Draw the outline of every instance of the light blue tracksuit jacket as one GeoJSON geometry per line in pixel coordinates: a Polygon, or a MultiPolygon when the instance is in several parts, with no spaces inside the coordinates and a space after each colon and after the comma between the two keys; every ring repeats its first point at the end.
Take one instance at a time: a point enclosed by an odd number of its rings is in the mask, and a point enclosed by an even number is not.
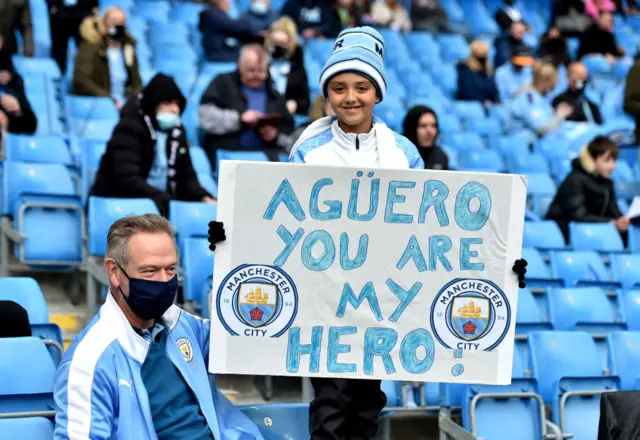
{"type": "MultiPolygon", "coordinates": [[[[105,439],[122,440],[157,440],[146,390],[141,377],[141,368],[149,348],[149,343],[134,331],[112,296],[108,294],[106,302],[88,326],[77,336],[64,356],[54,379],[54,395],[56,414],[55,440],[101,440],[105,439]]],[[[167,355],[180,372],[195,395],[208,425],[216,440],[264,440],[258,428],[248,419],[219,392],[207,369],[209,353],[210,321],[201,319],[187,313],[176,306],[172,306],[163,316],[161,322],[168,328],[167,339],[167,355]]]]}

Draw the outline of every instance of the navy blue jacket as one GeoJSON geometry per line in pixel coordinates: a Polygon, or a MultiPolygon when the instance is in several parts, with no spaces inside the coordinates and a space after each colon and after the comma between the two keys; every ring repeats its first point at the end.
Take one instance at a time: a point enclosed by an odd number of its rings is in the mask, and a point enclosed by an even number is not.
{"type": "Polygon", "coordinates": [[[463,100],[484,102],[488,100],[495,103],[499,102],[498,91],[493,77],[489,77],[485,71],[474,72],[464,63],[459,63],[457,66],[458,77],[457,100],[463,100]]]}
{"type": "Polygon", "coordinates": [[[237,61],[240,48],[245,44],[251,42],[256,42],[261,40],[259,33],[262,29],[254,27],[254,22],[247,20],[235,20],[229,17],[225,12],[218,8],[213,7],[201,12],[200,18],[199,29],[202,34],[202,43],[206,59],[209,61],[237,61]]]}
{"type": "Polygon", "coordinates": [[[288,0],[283,7],[281,11],[281,15],[288,16],[293,19],[296,23],[299,33],[301,33],[306,29],[313,28],[320,34],[329,38],[336,38],[342,29],[342,27],[339,16],[336,9],[335,2],[320,0],[288,0]]]}

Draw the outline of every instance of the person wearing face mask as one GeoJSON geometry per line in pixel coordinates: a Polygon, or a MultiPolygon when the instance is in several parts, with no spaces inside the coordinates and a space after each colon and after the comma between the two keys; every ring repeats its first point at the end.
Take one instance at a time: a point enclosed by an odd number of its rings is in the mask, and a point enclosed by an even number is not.
{"type": "Polygon", "coordinates": [[[210,322],[191,315],[173,304],[178,291],[177,268],[178,262],[174,227],[164,218],[155,214],[123,217],[112,224],[107,235],[105,266],[109,279],[109,290],[105,303],[84,330],[76,337],[64,356],[54,377],[55,439],[130,440],[184,439],[195,440],[264,440],[258,428],[218,390],[214,377],[208,373],[210,322]]]}
{"type": "Polygon", "coordinates": [[[103,97],[111,97],[116,105],[120,109],[128,99],[136,96],[142,88],[142,82],[140,77],[135,47],[135,41],[126,30],[126,16],[124,11],[117,7],[110,7],[103,13],[102,17],[88,17],[81,23],[80,34],[83,39],[76,55],[71,95],[103,97]]]}
{"type": "Polygon", "coordinates": [[[286,100],[286,105],[290,114],[306,114],[310,104],[310,99],[307,75],[304,66],[302,49],[297,42],[297,29],[294,21],[289,17],[284,16],[272,24],[265,40],[265,47],[270,57],[270,65],[269,72],[275,88],[286,100]]]}
{"type": "Polygon", "coordinates": [[[505,120],[506,132],[511,133],[523,131],[529,131],[541,136],[560,127],[563,121],[574,112],[568,103],[560,103],[554,111],[546,96],[555,86],[557,79],[557,71],[552,64],[541,61],[535,61],[532,68],[533,82],[519,90],[507,104],[507,112],[505,120]]]}
{"type": "Polygon", "coordinates": [[[613,183],[611,176],[615,169],[619,151],[617,144],[604,136],[598,136],[582,149],[578,157],[573,160],[571,172],[560,185],[553,201],[550,206],[546,216],[546,220],[555,220],[569,243],[569,222],[610,222],[614,224],[626,243],[630,219],[623,215],[618,205],[613,183]]]}
{"type": "Polygon", "coordinates": [[[438,121],[437,116],[433,110],[426,106],[418,105],[409,110],[403,122],[404,136],[416,146],[423,160],[425,169],[442,170],[449,170],[448,157],[444,151],[435,143],[438,136],[438,121]]]}
{"type": "Polygon", "coordinates": [[[569,65],[567,76],[569,85],[567,90],[555,98],[552,103],[553,106],[556,110],[560,104],[565,103],[569,105],[573,109],[573,113],[567,117],[567,121],[586,122],[598,124],[602,124],[603,120],[597,105],[587,98],[584,93],[588,78],[588,72],[586,66],[578,61],[569,65]]]}
{"type": "Polygon", "coordinates": [[[470,56],[464,61],[457,64],[458,80],[456,99],[463,100],[478,101],[486,105],[499,102],[498,93],[493,76],[493,68],[488,62],[488,45],[480,41],[474,41],[471,45],[471,51],[470,56]]]}
{"type": "Polygon", "coordinates": [[[261,31],[267,30],[271,24],[278,19],[278,14],[272,10],[270,0],[252,0],[249,6],[248,11],[241,15],[240,20],[250,22],[252,28],[261,31]]]}
{"type": "Polygon", "coordinates": [[[180,116],[184,110],[186,101],[173,79],[162,74],[156,74],[138,97],[127,102],[121,112],[121,119],[115,128],[101,161],[90,195],[101,197],[150,198],[154,201],[163,215],[167,214],[170,200],[214,202],[213,198],[199,183],[193,168],[185,133],[180,116]]]}

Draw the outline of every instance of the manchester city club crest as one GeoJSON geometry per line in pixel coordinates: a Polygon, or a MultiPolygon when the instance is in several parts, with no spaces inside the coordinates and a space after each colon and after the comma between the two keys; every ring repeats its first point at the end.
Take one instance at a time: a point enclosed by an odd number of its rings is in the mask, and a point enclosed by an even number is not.
{"type": "Polygon", "coordinates": [[[193,351],[191,343],[188,339],[184,338],[180,338],[182,339],[178,339],[176,343],[182,354],[185,359],[186,362],[190,362],[193,358],[193,351]]]}
{"type": "Polygon", "coordinates": [[[298,296],[296,288],[290,277],[279,267],[267,265],[242,265],[233,270],[225,277],[218,290],[216,300],[217,311],[220,321],[229,333],[236,336],[240,335],[252,337],[279,337],[292,325],[297,313],[298,296]]]}
{"type": "Polygon", "coordinates": [[[488,280],[474,279],[456,279],[443,287],[435,298],[431,310],[431,325],[435,337],[445,348],[454,349],[491,351],[499,345],[506,335],[510,324],[511,314],[509,302],[506,296],[496,284],[488,280]]]}

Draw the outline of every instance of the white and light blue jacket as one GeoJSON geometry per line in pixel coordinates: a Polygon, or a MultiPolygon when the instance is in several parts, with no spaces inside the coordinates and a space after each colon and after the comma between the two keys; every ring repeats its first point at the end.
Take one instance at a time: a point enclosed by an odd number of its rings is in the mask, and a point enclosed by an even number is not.
{"type": "Polygon", "coordinates": [[[374,124],[370,133],[360,134],[345,133],[339,126],[336,117],[326,117],[316,121],[305,130],[292,149],[290,155],[290,162],[320,165],[400,169],[424,169],[424,163],[416,147],[407,138],[392,131],[379,119],[374,116],[374,124]]]}
{"type": "MultiPolygon", "coordinates": [[[[157,440],[146,390],[141,377],[141,368],[149,348],[149,343],[133,329],[112,296],[108,294],[106,302],[88,326],[77,336],[65,354],[54,379],[54,395],[56,414],[55,440],[107,440],[157,440]]],[[[201,319],[187,313],[173,305],[160,320],[167,328],[167,355],[180,372],[196,397],[208,425],[216,440],[263,440],[258,428],[219,392],[212,377],[208,373],[210,321],[201,319]],[[185,339],[191,352],[184,355],[178,344],[185,345],[185,339]]]]}

